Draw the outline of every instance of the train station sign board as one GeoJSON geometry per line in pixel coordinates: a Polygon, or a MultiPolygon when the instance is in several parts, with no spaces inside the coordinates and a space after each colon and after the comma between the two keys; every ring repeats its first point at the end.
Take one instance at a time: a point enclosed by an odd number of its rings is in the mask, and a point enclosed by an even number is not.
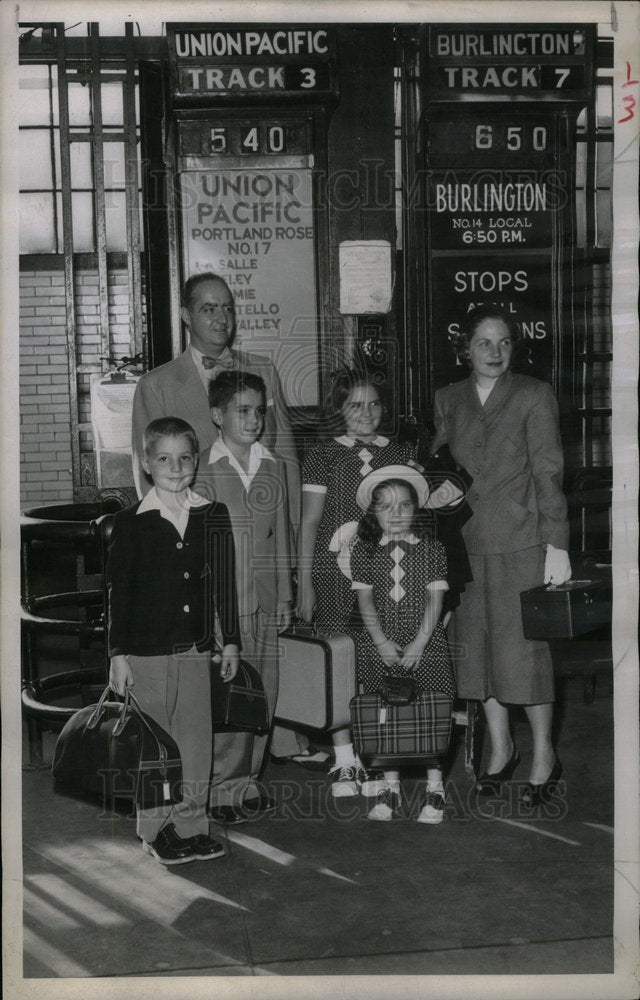
{"type": "Polygon", "coordinates": [[[182,228],[183,265],[185,275],[211,271],[222,276],[233,294],[236,312],[236,346],[268,356],[281,373],[285,395],[291,405],[317,405],[318,338],[315,275],[314,221],[311,170],[302,168],[221,169],[182,170],[178,174],[182,228]]]}
{"type": "Polygon", "coordinates": [[[490,24],[463,28],[458,24],[429,25],[427,40],[428,78],[427,85],[431,101],[494,99],[503,100],[515,97],[561,101],[584,100],[591,86],[594,42],[593,25],[576,24],[540,25],[518,25],[490,24]]]}
{"type": "Polygon", "coordinates": [[[173,99],[179,103],[210,103],[220,99],[233,102],[285,98],[307,101],[338,93],[335,29],[324,25],[264,25],[230,24],[221,22],[213,24],[197,23],[193,24],[173,23],[167,25],[171,89],[173,99]]]}
{"type": "Polygon", "coordinates": [[[476,106],[473,113],[449,115],[441,106],[434,106],[424,123],[428,144],[427,204],[430,212],[430,233],[433,246],[440,250],[462,250],[483,249],[528,250],[551,246],[554,220],[566,205],[568,178],[559,161],[559,128],[554,109],[544,105],[531,112],[511,111],[501,108],[476,106]]]}
{"type": "Polygon", "coordinates": [[[554,355],[554,340],[552,298],[552,262],[547,254],[520,252],[516,255],[489,254],[458,256],[433,256],[431,263],[433,285],[446,293],[433,297],[431,318],[434,334],[434,376],[436,388],[457,381],[468,373],[467,365],[456,359],[452,343],[468,312],[479,305],[494,305],[517,323],[523,342],[521,356],[515,367],[520,372],[547,380],[553,375],[554,355]]]}

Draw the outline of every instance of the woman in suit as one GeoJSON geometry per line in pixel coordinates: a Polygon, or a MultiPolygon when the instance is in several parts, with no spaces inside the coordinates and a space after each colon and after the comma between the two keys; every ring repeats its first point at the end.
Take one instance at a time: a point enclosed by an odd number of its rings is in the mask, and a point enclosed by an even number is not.
{"type": "Polygon", "coordinates": [[[467,585],[456,613],[456,674],[459,697],[482,700],[492,745],[487,770],[478,780],[475,791],[481,795],[496,794],[512,775],[520,759],[509,729],[509,705],[523,705],[533,732],[533,752],[529,777],[520,799],[530,809],[541,803],[562,774],[552,743],[554,676],[548,644],[524,638],[520,604],[520,592],[543,583],[561,584],[570,579],[567,509],[562,489],[563,461],[556,399],[547,383],[511,372],[510,366],[520,335],[512,320],[494,307],[480,307],[470,312],[461,330],[456,350],[472,369],[469,378],[435,392],[436,435],[433,452],[447,442],[454,458],[473,478],[467,498],[473,514],[462,530],[474,580],[467,585]]]}

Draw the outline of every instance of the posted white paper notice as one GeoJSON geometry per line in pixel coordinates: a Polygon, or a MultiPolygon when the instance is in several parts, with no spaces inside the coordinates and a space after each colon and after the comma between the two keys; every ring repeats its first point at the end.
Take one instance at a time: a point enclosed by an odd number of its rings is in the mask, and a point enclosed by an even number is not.
{"type": "Polygon", "coordinates": [[[391,309],[392,286],[392,249],[389,241],[378,240],[374,241],[343,241],[339,247],[340,312],[344,314],[387,313],[391,309]]]}
{"type": "Polygon", "coordinates": [[[91,375],[91,420],[94,442],[96,469],[96,485],[100,487],[126,487],[134,485],[131,451],[132,415],[133,398],[138,380],[137,376],[126,373],[124,382],[113,381],[98,374],[91,375]]]}
{"type": "Polygon", "coordinates": [[[138,379],[128,374],[126,382],[110,382],[99,374],[94,374],[91,379],[91,418],[96,450],[131,450],[132,418],[133,399],[138,379]]]}

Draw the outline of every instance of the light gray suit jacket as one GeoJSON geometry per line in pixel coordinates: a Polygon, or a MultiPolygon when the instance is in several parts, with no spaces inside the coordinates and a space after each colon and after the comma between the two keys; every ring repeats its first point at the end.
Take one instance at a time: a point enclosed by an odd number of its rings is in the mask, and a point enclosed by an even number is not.
{"type": "MultiPolygon", "coordinates": [[[[132,426],[132,442],[134,477],[139,497],[145,495],[152,484],[141,466],[143,431],[152,420],[167,416],[175,416],[188,422],[196,433],[200,450],[208,449],[219,435],[211,417],[206,390],[195,365],[191,351],[188,347],[181,355],[142,376],[137,385],[133,403],[132,426]]],[[[291,521],[295,531],[299,523],[300,497],[300,473],[297,451],[277,371],[266,357],[248,352],[232,350],[240,368],[260,376],[265,381],[267,397],[267,409],[264,432],[261,439],[265,446],[282,457],[285,461],[291,521]]]]}
{"type": "Polygon", "coordinates": [[[290,602],[292,598],[291,571],[291,544],[284,462],[276,456],[264,457],[248,491],[226,456],[213,463],[209,462],[210,448],[200,453],[198,468],[193,488],[195,492],[224,504],[228,509],[234,536],[237,592],[239,615],[250,615],[259,608],[268,614],[276,613],[278,603],[290,602]]]}
{"type": "Polygon", "coordinates": [[[433,452],[447,442],[454,458],[474,479],[467,496],[473,515],[461,531],[469,553],[508,553],[547,543],[564,550],[568,549],[569,535],[566,500],[562,491],[563,461],[557,402],[549,385],[537,379],[508,372],[497,381],[483,407],[472,378],[438,390],[435,395],[436,437],[433,444],[433,452]]]}

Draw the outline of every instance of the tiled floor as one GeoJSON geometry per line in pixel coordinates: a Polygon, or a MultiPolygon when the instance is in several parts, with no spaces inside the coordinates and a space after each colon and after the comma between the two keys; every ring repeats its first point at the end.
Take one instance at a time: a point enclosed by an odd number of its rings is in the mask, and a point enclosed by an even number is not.
{"type": "MultiPolygon", "coordinates": [[[[517,801],[517,779],[506,799],[475,806],[459,746],[449,774],[447,820],[441,827],[426,827],[407,818],[388,823],[366,821],[364,799],[332,801],[326,777],[291,766],[268,768],[264,780],[281,807],[275,814],[219,834],[227,846],[226,858],[165,869],[139,849],[131,816],[104,814],[96,803],[55,794],[47,770],[24,772],[24,974],[26,978],[140,976],[286,976],[303,975],[611,973],[613,966],[613,863],[612,698],[600,684],[594,704],[584,704],[580,680],[564,682],[565,697],[559,708],[559,750],[567,783],[542,816],[524,815],[517,801]]],[[[524,780],[530,747],[527,724],[517,717],[514,732],[524,760],[514,778],[524,780]]],[[[404,784],[407,811],[416,813],[417,780],[410,778],[404,784]]],[[[45,751],[50,757],[55,736],[45,735],[45,751]]]]}

